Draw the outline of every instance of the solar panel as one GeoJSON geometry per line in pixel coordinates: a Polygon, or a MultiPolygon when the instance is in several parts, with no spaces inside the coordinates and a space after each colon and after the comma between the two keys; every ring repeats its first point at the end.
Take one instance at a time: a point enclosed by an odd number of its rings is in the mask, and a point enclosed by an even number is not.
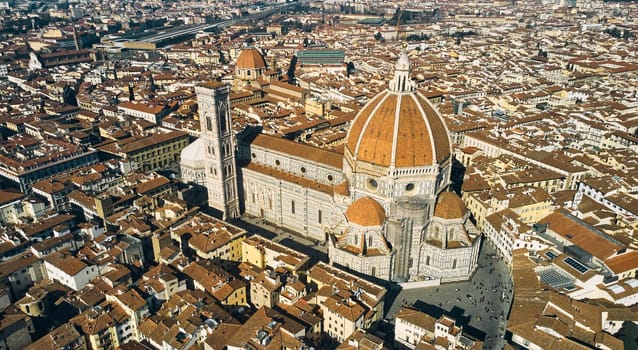
{"type": "Polygon", "coordinates": [[[551,260],[557,257],[556,256],[552,251],[548,251],[544,253],[546,254],[545,255],[551,260]]]}
{"type": "Polygon", "coordinates": [[[590,269],[586,267],[586,266],[574,259],[570,257],[568,257],[564,259],[564,262],[582,274],[586,272],[590,269]]]}

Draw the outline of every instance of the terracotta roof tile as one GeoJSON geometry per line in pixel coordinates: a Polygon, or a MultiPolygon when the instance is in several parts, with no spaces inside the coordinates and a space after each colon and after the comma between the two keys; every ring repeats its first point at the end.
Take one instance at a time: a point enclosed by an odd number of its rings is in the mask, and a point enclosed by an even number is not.
{"type": "Polygon", "coordinates": [[[363,226],[379,226],[383,224],[385,220],[385,210],[378,202],[371,198],[367,197],[364,197],[357,200],[347,209],[345,214],[349,222],[363,226]]]}
{"type": "Polygon", "coordinates": [[[266,68],[266,63],[261,53],[257,49],[253,48],[248,48],[243,50],[238,57],[236,65],[237,68],[246,69],[257,69],[266,68]]]}
{"type": "Polygon", "coordinates": [[[451,148],[447,129],[440,115],[427,99],[419,93],[402,94],[385,91],[376,96],[359,112],[352,125],[347,138],[346,148],[358,160],[383,166],[412,167],[425,166],[444,161],[451,155],[451,148]]]}
{"type": "Polygon", "coordinates": [[[23,198],[27,196],[24,193],[15,191],[5,190],[0,190],[0,205],[3,205],[11,202],[17,200],[18,200],[23,198]]]}
{"type": "Polygon", "coordinates": [[[285,139],[263,134],[259,134],[253,141],[253,145],[263,147],[276,152],[280,152],[288,155],[300,157],[312,161],[331,167],[340,169],[343,165],[343,157],[341,154],[327,150],[314,147],[285,139]]]}
{"type": "Polygon", "coordinates": [[[635,269],[638,267],[638,251],[632,251],[607,259],[604,263],[616,274],[621,274],[621,273],[635,269]]]}
{"type": "Polygon", "coordinates": [[[576,218],[559,210],[541,220],[540,224],[549,224],[549,230],[551,230],[565,239],[578,246],[598,258],[604,260],[615,254],[623,248],[621,245],[614,243],[610,237],[606,235],[576,218]]]}
{"type": "Polygon", "coordinates": [[[467,209],[464,203],[459,196],[452,192],[442,192],[439,196],[435,207],[434,216],[444,219],[454,219],[463,218],[467,212],[467,209]]]}

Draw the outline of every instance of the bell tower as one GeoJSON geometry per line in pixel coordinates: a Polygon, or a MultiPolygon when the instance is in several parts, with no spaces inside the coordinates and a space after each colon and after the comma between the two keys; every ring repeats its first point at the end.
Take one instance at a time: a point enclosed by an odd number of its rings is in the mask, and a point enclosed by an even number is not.
{"type": "Polygon", "coordinates": [[[235,141],[231,126],[229,103],[230,85],[213,82],[209,82],[196,87],[201,132],[200,136],[203,140],[205,145],[205,166],[206,186],[208,190],[208,201],[210,206],[223,212],[223,220],[240,217],[238,193],[238,182],[235,155],[235,141]]]}

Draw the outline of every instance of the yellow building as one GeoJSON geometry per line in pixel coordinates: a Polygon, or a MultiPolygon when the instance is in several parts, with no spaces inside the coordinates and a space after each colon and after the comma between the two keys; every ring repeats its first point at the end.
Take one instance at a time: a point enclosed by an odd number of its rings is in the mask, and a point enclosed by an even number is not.
{"type": "Polygon", "coordinates": [[[477,228],[482,230],[486,218],[495,213],[505,209],[510,209],[518,215],[521,222],[525,224],[533,224],[553,212],[553,204],[549,195],[542,187],[520,187],[504,189],[502,186],[498,185],[488,189],[472,192],[463,192],[463,200],[475,219],[477,228]]]}
{"type": "Polygon", "coordinates": [[[242,241],[242,261],[252,264],[260,268],[275,270],[281,266],[295,275],[300,271],[304,269],[310,260],[308,256],[279,244],[256,235],[248,238],[242,241]]]}
{"type": "Polygon", "coordinates": [[[462,195],[462,199],[469,211],[471,212],[476,224],[477,229],[482,230],[486,217],[494,213],[493,209],[490,205],[490,201],[495,201],[499,202],[505,200],[502,198],[490,198],[490,191],[477,191],[473,192],[464,192],[462,195]]]}
{"type": "Polygon", "coordinates": [[[521,221],[526,224],[533,224],[552,213],[554,209],[550,195],[542,188],[538,187],[528,187],[526,188],[522,188],[518,191],[512,188],[512,197],[509,202],[509,208],[517,214],[518,214],[521,221]]]}
{"type": "Polygon", "coordinates": [[[46,297],[47,293],[43,288],[32,287],[26,295],[21,299],[16,302],[22,312],[29,316],[34,317],[42,317],[46,316],[46,297]]]}
{"type": "Polygon", "coordinates": [[[386,289],[380,286],[359,278],[320,261],[308,272],[308,283],[316,283],[318,290],[314,302],[320,305],[323,315],[323,332],[340,342],[342,342],[358,329],[368,329],[375,322],[383,318],[384,300],[386,289]]]}
{"type": "Polygon", "coordinates": [[[145,171],[149,171],[154,170],[174,164],[179,162],[181,152],[189,143],[189,138],[188,134],[180,131],[171,131],[171,132],[160,134],[155,134],[141,138],[133,137],[116,141],[100,147],[101,151],[125,160],[129,160],[135,162],[139,168],[145,171]]]}
{"type": "Polygon", "coordinates": [[[248,304],[246,292],[246,285],[242,280],[234,279],[224,285],[216,290],[211,294],[218,299],[222,305],[231,306],[247,306],[248,304]]]}
{"type": "Polygon", "coordinates": [[[127,328],[130,329],[133,321],[123,308],[114,303],[108,302],[102,302],[99,306],[95,306],[87,310],[71,319],[70,323],[76,326],[85,336],[90,349],[95,350],[106,350],[117,349],[122,344],[131,341],[130,332],[126,332],[127,328]],[[128,336],[120,336],[118,332],[123,335],[130,335],[128,336]]]}

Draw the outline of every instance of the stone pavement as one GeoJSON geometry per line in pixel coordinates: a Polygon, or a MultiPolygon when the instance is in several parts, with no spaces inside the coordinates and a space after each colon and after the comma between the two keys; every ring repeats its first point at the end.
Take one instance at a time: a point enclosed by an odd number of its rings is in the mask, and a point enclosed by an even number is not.
{"type": "Polygon", "coordinates": [[[401,290],[390,290],[386,299],[386,318],[390,323],[394,323],[393,317],[403,304],[410,304],[437,317],[444,313],[456,318],[463,327],[464,331],[480,339],[484,339],[484,349],[502,349],[505,343],[504,338],[507,314],[510,308],[512,298],[511,291],[511,277],[508,268],[504,262],[496,256],[495,251],[490,245],[484,241],[479,258],[479,267],[470,281],[443,284],[439,286],[401,290]]]}
{"type": "Polygon", "coordinates": [[[282,228],[274,226],[257,217],[251,216],[244,214],[240,220],[233,222],[233,224],[246,230],[249,234],[257,234],[282,245],[310,256],[310,267],[319,261],[328,262],[327,248],[327,243],[316,241],[310,238],[303,237],[297,234],[282,228]]]}

